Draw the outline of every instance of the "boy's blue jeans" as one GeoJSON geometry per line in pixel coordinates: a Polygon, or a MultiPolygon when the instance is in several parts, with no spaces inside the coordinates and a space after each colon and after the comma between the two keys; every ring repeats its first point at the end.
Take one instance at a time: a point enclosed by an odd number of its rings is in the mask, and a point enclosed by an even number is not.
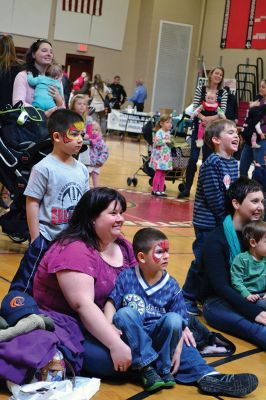
{"type": "Polygon", "coordinates": [[[211,230],[205,230],[198,228],[194,226],[195,236],[195,240],[193,243],[192,247],[195,258],[192,262],[188,271],[185,282],[182,289],[184,298],[193,301],[199,300],[200,292],[200,274],[202,269],[201,265],[202,261],[202,254],[204,242],[207,236],[211,230]]]}
{"type": "MultiPolygon", "coordinates": [[[[138,374],[129,371],[125,373],[119,372],[114,370],[113,362],[111,358],[109,349],[102,344],[93,336],[87,332],[84,332],[85,339],[84,343],[83,368],[82,373],[88,376],[94,377],[96,376],[102,378],[125,378],[127,379],[132,378],[135,382],[138,378],[138,374]]],[[[207,364],[196,348],[183,344],[180,360],[180,366],[175,376],[175,380],[182,383],[194,383],[204,376],[215,371],[213,367],[207,364]]]]}
{"type": "Polygon", "coordinates": [[[143,319],[138,310],[128,307],[123,307],[117,311],[113,318],[113,322],[117,328],[121,329],[123,333],[122,337],[131,349],[132,355],[132,369],[140,369],[154,362],[155,362],[157,372],[162,375],[169,373],[171,369],[171,360],[178,343],[182,335],[182,318],[179,314],[172,312],[167,313],[147,326],[143,326],[143,319]]]}
{"type": "Polygon", "coordinates": [[[257,143],[261,146],[259,149],[255,149],[251,148],[248,144],[244,144],[244,146],[242,150],[240,161],[240,175],[242,175],[247,176],[248,174],[249,169],[254,159],[258,163],[262,165],[264,165],[264,155],[266,151],[266,140],[262,140],[257,143]]]}

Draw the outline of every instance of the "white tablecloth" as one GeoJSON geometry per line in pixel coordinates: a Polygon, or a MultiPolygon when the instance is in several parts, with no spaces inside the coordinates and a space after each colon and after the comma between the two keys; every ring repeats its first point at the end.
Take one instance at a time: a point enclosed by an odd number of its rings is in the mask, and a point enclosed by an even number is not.
{"type": "Polygon", "coordinates": [[[142,133],[142,128],[151,118],[150,114],[138,112],[134,113],[128,113],[122,112],[118,110],[113,110],[108,114],[107,125],[107,129],[120,131],[138,133],[142,133]]]}

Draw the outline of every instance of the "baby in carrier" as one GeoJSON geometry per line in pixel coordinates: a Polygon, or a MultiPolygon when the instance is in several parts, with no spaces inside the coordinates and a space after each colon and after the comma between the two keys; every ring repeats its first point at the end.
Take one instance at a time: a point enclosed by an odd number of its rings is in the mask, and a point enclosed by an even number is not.
{"type": "MultiPolygon", "coordinates": [[[[217,115],[217,113],[220,118],[226,118],[224,113],[219,106],[219,104],[217,100],[216,99],[216,94],[211,91],[207,91],[206,93],[205,100],[203,100],[201,105],[194,111],[191,117],[192,118],[198,117],[199,115],[200,114],[204,116],[210,116],[217,115]]],[[[205,127],[203,123],[203,121],[200,121],[198,130],[198,134],[196,142],[196,146],[198,147],[202,147],[204,143],[203,139],[204,137],[205,127]]]]}

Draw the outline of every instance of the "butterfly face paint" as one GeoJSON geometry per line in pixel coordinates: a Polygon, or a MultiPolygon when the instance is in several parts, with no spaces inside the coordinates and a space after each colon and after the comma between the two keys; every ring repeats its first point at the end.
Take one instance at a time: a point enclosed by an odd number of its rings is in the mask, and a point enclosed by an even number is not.
{"type": "Polygon", "coordinates": [[[155,263],[159,263],[165,252],[169,253],[169,242],[168,240],[164,240],[160,242],[155,243],[152,249],[152,256],[153,260],[155,263]]]}
{"type": "Polygon", "coordinates": [[[68,143],[70,142],[79,140],[82,135],[83,137],[85,127],[84,122],[80,121],[76,122],[72,125],[63,133],[63,139],[64,143],[68,143]]]}

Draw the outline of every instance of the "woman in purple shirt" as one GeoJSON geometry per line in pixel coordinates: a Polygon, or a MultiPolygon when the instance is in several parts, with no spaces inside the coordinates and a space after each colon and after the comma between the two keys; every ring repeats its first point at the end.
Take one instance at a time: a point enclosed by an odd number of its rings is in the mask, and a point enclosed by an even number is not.
{"type": "MultiPolygon", "coordinates": [[[[40,307],[47,311],[53,311],[80,318],[84,329],[85,345],[90,346],[96,337],[104,346],[104,351],[109,349],[114,369],[118,371],[118,365],[124,365],[127,369],[131,363],[131,352],[129,347],[123,342],[117,329],[108,322],[102,311],[105,302],[114,285],[117,275],[123,270],[136,264],[131,244],[122,237],[121,230],[124,220],[123,213],[126,209],[126,200],[120,193],[112,189],[102,187],[91,190],[84,194],[76,207],[68,228],[59,235],[54,243],[46,253],[40,263],[34,282],[34,297],[40,307]]],[[[92,350],[85,350],[85,354],[91,354],[92,350]]],[[[100,372],[103,366],[99,365],[100,372]]],[[[93,368],[97,366],[89,365],[93,368]]]]}
{"type": "MultiPolygon", "coordinates": [[[[60,234],[45,254],[40,263],[34,281],[33,293],[35,299],[42,310],[53,318],[56,326],[55,334],[64,346],[66,358],[72,350],[72,355],[79,355],[82,367],[81,374],[104,377],[120,376],[128,370],[132,360],[131,349],[122,339],[120,331],[107,320],[102,310],[107,299],[114,286],[116,278],[123,269],[135,266],[136,262],[131,245],[121,234],[121,230],[124,220],[123,213],[126,209],[126,200],[120,193],[113,189],[105,187],[97,187],[86,192],[80,200],[75,209],[67,229],[60,234]]],[[[196,348],[190,345],[184,345],[182,350],[179,369],[175,378],[180,382],[184,383],[197,382],[202,391],[209,393],[218,393],[242,396],[254,390],[258,383],[257,379],[253,374],[225,375],[217,372],[203,360],[196,348]]]]}

